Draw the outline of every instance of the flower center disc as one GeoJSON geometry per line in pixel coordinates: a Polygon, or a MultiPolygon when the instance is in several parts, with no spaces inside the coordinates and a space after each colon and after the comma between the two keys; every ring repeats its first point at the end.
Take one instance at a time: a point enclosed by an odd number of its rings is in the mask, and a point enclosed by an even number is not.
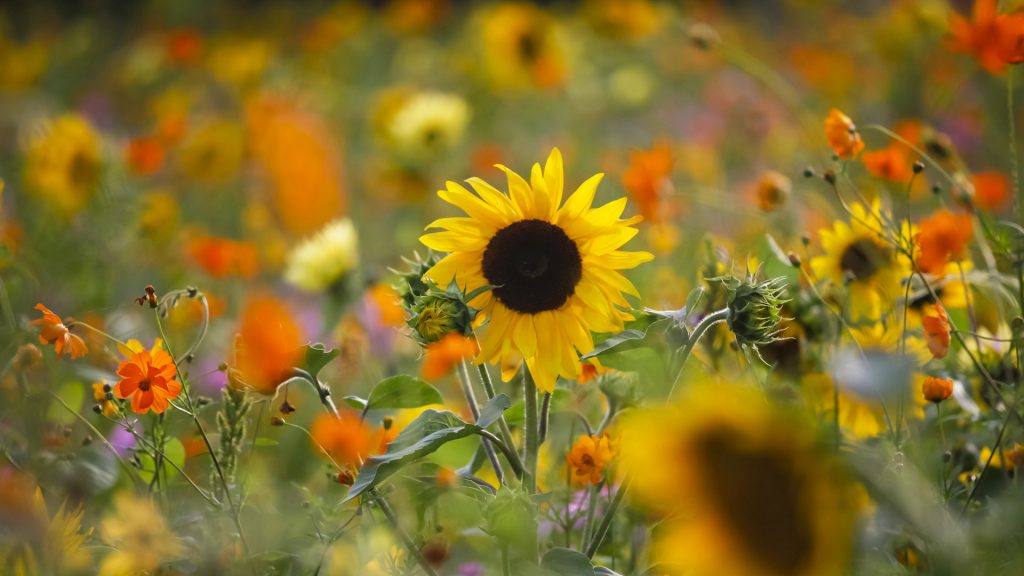
{"type": "Polygon", "coordinates": [[[531,314],[560,308],[574,293],[575,287],[582,277],[582,260],[577,246],[559,226],[535,218],[516,222],[498,231],[490,241],[483,254],[482,271],[488,282],[496,287],[493,292],[504,305],[517,312],[531,314]]]}
{"type": "Polygon", "coordinates": [[[840,258],[840,268],[851,275],[856,280],[866,280],[885,267],[890,257],[888,250],[870,239],[862,238],[852,243],[845,249],[840,258]]]}

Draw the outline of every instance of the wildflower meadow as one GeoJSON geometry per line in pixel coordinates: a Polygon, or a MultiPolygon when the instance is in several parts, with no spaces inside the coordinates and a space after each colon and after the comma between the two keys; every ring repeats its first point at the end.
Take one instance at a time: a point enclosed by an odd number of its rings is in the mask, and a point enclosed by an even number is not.
{"type": "Polygon", "coordinates": [[[0,575],[661,576],[1024,575],[1024,352],[1024,204],[1020,174],[1024,96],[1024,2],[1017,0],[716,1],[618,0],[551,2],[430,0],[209,2],[185,0],[63,2],[41,0],[0,4],[0,575]]]}

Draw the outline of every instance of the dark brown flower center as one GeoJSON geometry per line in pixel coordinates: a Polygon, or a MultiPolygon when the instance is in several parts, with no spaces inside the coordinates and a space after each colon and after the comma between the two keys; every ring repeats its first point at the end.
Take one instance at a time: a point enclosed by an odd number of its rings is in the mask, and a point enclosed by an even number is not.
{"type": "Polygon", "coordinates": [[[840,257],[840,267],[842,271],[850,275],[854,280],[866,280],[872,276],[887,265],[891,257],[889,249],[868,238],[862,238],[848,245],[840,257]]]}
{"type": "Polygon", "coordinates": [[[783,448],[750,446],[749,441],[739,437],[736,432],[726,429],[708,430],[697,442],[698,465],[706,477],[704,484],[709,492],[707,497],[715,512],[732,531],[735,542],[751,556],[751,560],[770,569],[763,572],[778,574],[798,574],[806,570],[814,555],[815,535],[806,500],[806,480],[783,448]]]}
{"type": "Polygon", "coordinates": [[[139,383],[138,389],[139,388],[142,392],[146,392],[149,391],[151,387],[151,383],[149,379],[148,378],[143,380],[139,383]]]}
{"type": "Polygon", "coordinates": [[[575,287],[582,277],[582,260],[576,243],[559,227],[548,222],[535,219],[528,219],[515,222],[497,232],[489,242],[483,254],[482,271],[489,284],[496,286],[493,291],[498,300],[514,311],[526,314],[532,314],[560,308],[574,293],[575,287]]]}

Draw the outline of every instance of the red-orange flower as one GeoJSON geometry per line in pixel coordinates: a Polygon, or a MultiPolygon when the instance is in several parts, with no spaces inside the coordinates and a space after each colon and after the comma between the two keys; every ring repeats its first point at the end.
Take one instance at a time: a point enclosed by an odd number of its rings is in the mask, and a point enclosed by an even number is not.
{"type": "Polygon", "coordinates": [[[639,209],[645,220],[654,223],[660,222],[663,218],[665,196],[672,193],[672,183],[669,177],[673,166],[672,149],[667,141],[659,141],[648,151],[636,151],[631,153],[629,167],[623,172],[622,183],[639,209]]]}
{"type": "Polygon", "coordinates": [[[832,108],[824,122],[825,135],[831,148],[840,159],[849,159],[860,153],[864,148],[864,144],[852,120],[838,109],[832,108]]]}
{"type": "Polygon", "coordinates": [[[328,453],[333,460],[340,466],[358,469],[369,456],[382,450],[379,433],[364,422],[357,414],[343,413],[340,419],[325,413],[319,415],[314,421],[311,428],[311,435],[319,446],[328,453]]]}
{"type": "Polygon", "coordinates": [[[245,387],[265,395],[274,395],[278,387],[286,378],[288,372],[299,361],[301,353],[301,331],[283,302],[271,296],[258,295],[250,299],[243,312],[235,352],[235,368],[245,387]]]}
{"type": "Polygon", "coordinates": [[[576,442],[566,456],[567,463],[571,469],[572,478],[575,482],[582,483],[599,484],[603,477],[605,469],[612,460],[616,451],[607,435],[596,436],[582,435],[576,442]]]}
{"type": "Polygon", "coordinates": [[[955,214],[943,208],[920,222],[916,239],[918,248],[917,264],[923,271],[934,274],[941,274],[948,262],[962,260],[967,256],[967,245],[973,233],[972,218],[967,214],[955,214]]]}
{"type": "Polygon", "coordinates": [[[976,0],[973,7],[970,21],[954,12],[950,19],[950,29],[951,37],[949,45],[952,51],[968,53],[975,57],[983,68],[993,73],[1001,72],[1007,65],[1024,62],[1024,14],[1017,12],[1009,14],[998,14],[997,0],[976,0]]]}
{"type": "Polygon", "coordinates": [[[458,363],[465,359],[469,359],[476,355],[477,350],[475,341],[456,332],[451,332],[439,340],[427,346],[425,350],[425,357],[421,367],[421,376],[427,380],[436,380],[452,372],[458,363]]]}
{"type": "Polygon", "coordinates": [[[897,182],[907,182],[913,174],[911,164],[901,147],[893,145],[879,150],[864,153],[861,159],[868,171],[875,176],[897,182]]]}
{"type": "Polygon", "coordinates": [[[162,413],[169,407],[169,401],[175,399],[181,392],[181,384],[176,380],[177,370],[173,359],[170,354],[163,349],[161,340],[157,339],[151,350],[146,351],[138,341],[130,340],[126,346],[122,347],[122,352],[128,357],[118,365],[117,374],[122,378],[113,388],[114,394],[121,399],[131,399],[131,408],[135,413],[144,414],[151,410],[156,413],[162,413]]]}
{"type": "Polygon", "coordinates": [[[939,403],[947,399],[952,395],[953,389],[953,384],[952,380],[945,378],[934,377],[928,376],[922,384],[922,392],[925,399],[930,402],[939,403]]]}
{"type": "Polygon", "coordinates": [[[254,277],[259,272],[259,257],[256,247],[250,243],[205,234],[198,232],[191,236],[186,248],[189,256],[207,273],[216,278],[223,278],[233,276],[248,278],[254,277]]]}
{"type": "Polygon", "coordinates": [[[976,172],[971,179],[974,189],[973,201],[976,206],[987,211],[999,211],[1007,207],[1011,198],[1008,180],[1005,174],[996,171],[976,172]]]}
{"type": "Polygon", "coordinates": [[[131,140],[128,145],[126,153],[128,163],[133,172],[140,175],[150,175],[160,171],[164,164],[165,158],[165,153],[163,145],[157,137],[142,137],[131,140]]]}
{"type": "Polygon", "coordinates": [[[922,325],[924,329],[927,345],[930,351],[935,358],[940,359],[945,358],[948,352],[951,341],[950,326],[947,314],[944,308],[939,304],[932,304],[925,307],[925,314],[922,318],[922,325]]]}
{"type": "Polygon", "coordinates": [[[39,340],[43,344],[52,344],[58,357],[65,354],[74,359],[85,355],[88,350],[82,338],[71,333],[70,330],[56,314],[40,303],[34,307],[43,314],[42,318],[32,321],[32,324],[41,326],[39,340]]]}

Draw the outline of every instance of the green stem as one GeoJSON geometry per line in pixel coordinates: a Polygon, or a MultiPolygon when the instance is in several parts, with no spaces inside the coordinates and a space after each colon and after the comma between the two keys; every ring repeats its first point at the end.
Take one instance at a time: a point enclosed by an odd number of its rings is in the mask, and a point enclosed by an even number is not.
{"type": "Polygon", "coordinates": [[[1019,162],[1017,153],[1015,119],[1016,115],[1014,102],[1013,81],[1014,73],[1012,65],[1007,73],[1007,102],[1009,149],[1013,186],[1013,193],[1015,208],[1019,224],[1024,225],[1024,202],[1021,201],[1020,192],[1019,162]]]}
{"type": "MultiPolygon", "coordinates": [[[[496,391],[487,368],[483,363],[477,366],[479,375],[488,400],[493,400],[496,396],[496,391]]],[[[510,448],[514,448],[515,445],[511,430],[503,414],[498,419],[499,434],[503,442],[510,448]]],[[[513,450],[510,462],[514,467],[522,470],[523,466],[518,454],[513,450]]]]}
{"type": "Polygon", "coordinates": [[[383,513],[397,535],[412,556],[428,576],[437,576],[436,572],[427,561],[419,549],[406,531],[401,526],[396,515],[382,495],[375,489],[371,489],[368,493],[383,513]]]}
{"type": "MultiPolygon", "coordinates": [[[[480,420],[480,409],[477,402],[468,371],[465,360],[457,364],[456,370],[460,384],[475,423],[480,420]]],[[[504,473],[490,440],[485,437],[481,439],[484,451],[494,470],[499,484],[504,484],[504,473]]]]}
{"type": "Polygon", "coordinates": [[[506,444],[490,432],[486,430],[480,430],[479,434],[499,449],[509,462],[517,478],[522,478],[524,472],[515,450],[512,446],[506,444]]]}
{"type": "Polygon", "coordinates": [[[607,534],[614,519],[615,514],[620,506],[631,481],[631,477],[627,476],[623,481],[611,502],[595,532],[585,550],[585,555],[589,558],[593,558],[607,534]]]}
{"type": "Polygon", "coordinates": [[[684,371],[685,366],[694,348],[708,330],[715,325],[728,319],[729,309],[724,308],[706,316],[695,326],[682,350],[678,371],[669,392],[668,397],[671,399],[684,371]]]}
{"type": "Polygon", "coordinates": [[[536,479],[539,442],[538,393],[532,376],[524,361],[522,369],[523,377],[525,419],[524,425],[525,429],[524,452],[523,458],[524,468],[524,483],[527,493],[532,494],[536,492],[537,478],[536,479]]]}

